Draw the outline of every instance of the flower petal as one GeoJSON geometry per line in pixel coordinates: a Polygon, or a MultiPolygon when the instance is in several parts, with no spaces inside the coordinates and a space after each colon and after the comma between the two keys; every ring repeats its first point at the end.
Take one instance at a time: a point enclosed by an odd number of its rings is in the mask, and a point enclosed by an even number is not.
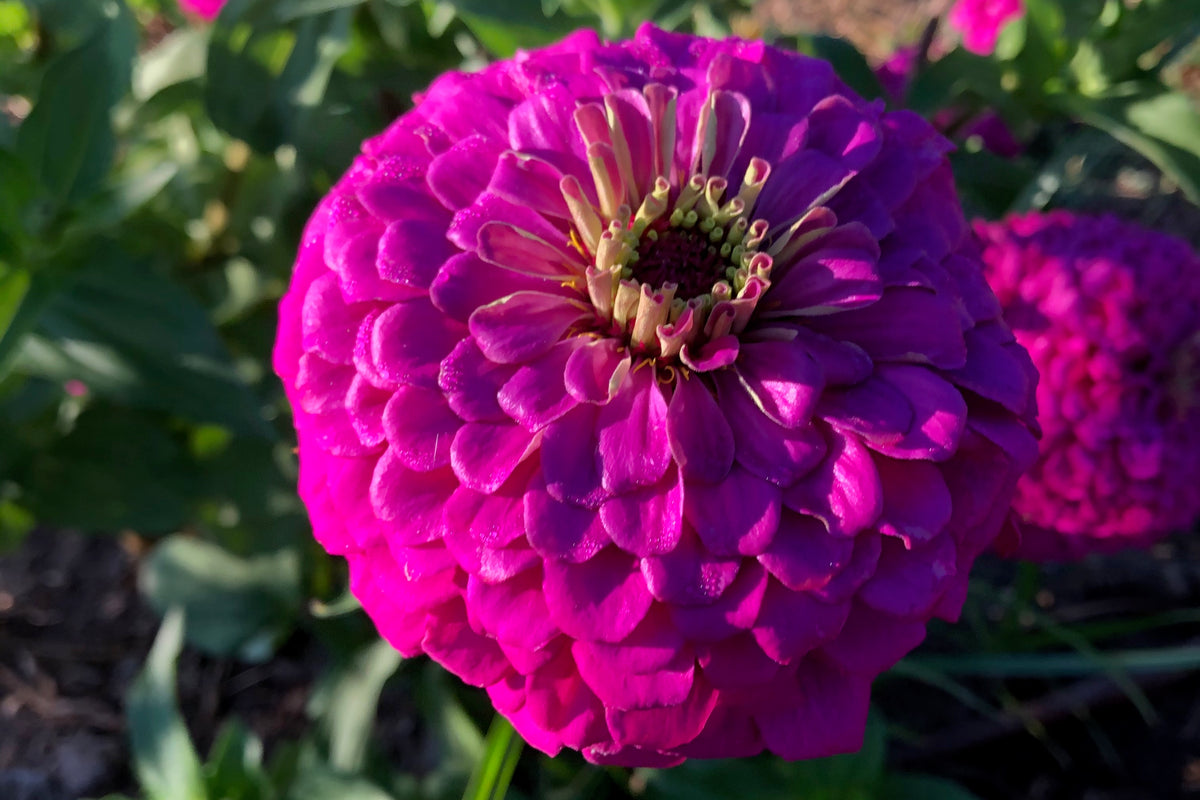
{"type": "Polygon", "coordinates": [[[644,619],[652,604],[653,600],[634,558],[610,546],[584,563],[576,564],[552,560],[545,563],[544,591],[552,620],[569,636],[590,641],[619,642],[626,638],[644,619]]]}
{"type": "Polygon", "coordinates": [[[735,464],[726,479],[715,485],[689,486],[685,492],[684,514],[708,550],[719,556],[756,555],[763,552],[769,545],[778,525],[781,507],[781,489],[735,464]]]}
{"type": "Polygon", "coordinates": [[[405,466],[416,471],[426,472],[450,464],[451,444],[462,421],[452,412],[439,392],[414,386],[402,386],[388,401],[383,414],[383,426],[391,449],[405,466]]]}
{"type": "Polygon", "coordinates": [[[734,439],[732,430],[709,388],[699,377],[679,374],[667,412],[666,427],[671,454],[687,480],[708,483],[716,483],[724,479],[732,465],[734,454],[734,439]]]}
{"type": "Polygon", "coordinates": [[[534,435],[513,423],[475,423],[464,424],[456,434],[451,445],[451,464],[456,474],[464,485],[484,493],[490,493],[502,485],[527,453],[534,435]]]}
{"type": "Polygon", "coordinates": [[[436,386],[441,362],[467,334],[465,327],[446,317],[425,298],[395,303],[382,312],[375,322],[370,343],[372,363],[385,379],[398,384],[408,384],[432,388],[436,386]]]}
{"type": "Polygon", "coordinates": [[[619,493],[655,483],[663,476],[671,460],[666,428],[667,404],[657,383],[653,366],[648,364],[646,368],[632,370],[612,402],[600,407],[596,428],[598,439],[597,457],[603,487],[608,492],[619,493]]]}
{"type": "Polygon", "coordinates": [[[488,359],[500,363],[520,363],[528,361],[546,352],[567,333],[571,327],[580,323],[590,314],[589,308],[576,301],[537,292],[520,291],[495,301],[474,311],[469,320],[470,332],[488,359]]]}
{"type": "Polygon", "coordinates": [[[564,373],[566,389],[576,400],[600,405],[610,402],[624,381],[631,366],[631,358],[628,352],[617,339],[597,339],[582,344],[573,351],[567,361],[564,373]]]}
{"type": "Polygon", "coordinates": [[[800,659],[808,653],[835,638],[841,630],[849,614],[849,603],[827,603],[805,592],[795,592],[772,578],[766,588],[758,618],[753,629],[754,638],[766,654],[778,663],[788,664],[800,659]]]}
{"type": "Polygon", "coordinates": [[[657,484],[611,498],[599,507],[600,518],[613,542],[623,550],[639,557],[669,552],[678,544],[682,530],[683,503],[684,489],[677,470],[669,470],[657,484]]]}
{"type": "Polygon", "coordinates": [[[736,368],[739,378],[756,403],[771,420],[785,427],[794,428],[807,423],[824,386],[824,378],[820,366],[798,341],[774,341],[768,340],[743,344],[736,368]]]}
{"type": "Polygon", "coordinates": [[[948,382],[927,368],[904,365],[881,365],[876,372],[881,379],[897,389],[911,403],[914,416],[913,423],[907,434],[897,441],[865,439],[872,449],[894,458],[942,461],[952,456],[957,449],[967,421],[967,405],[960,392],[948,382]]]}
{"type": "Polygon", "coordinates": [[[865,528],[875,523],[882,511],[882,491],[879,477],[869,452],[862,444],[857,435],[831,428],[827,435],[828,450],[824,459],[817,467],[785,492],[783,501],[792,510],[821,519],[832,534],[839,536],[853,536],[865,528]]]}
{"type": "Polygon", "coordinates": [[[784,586],[793,591],[803,592],[824,587],[843,569],[849,564],[854,550],[854,539],[831,535],[818,519],[784,510],[777,534],[768,549],[758,556],[758,561],[784,586]]]}
{"type": "Polygon", "coordinates": [[[573,563],[583,563],[609,544],[609,539],[596,512],[557,500],[548,492],[542,475],[538,474],[530,482],[523,499],[524,504],[526,532],[530,546],[546,559],[558,559],[573,563]]]}

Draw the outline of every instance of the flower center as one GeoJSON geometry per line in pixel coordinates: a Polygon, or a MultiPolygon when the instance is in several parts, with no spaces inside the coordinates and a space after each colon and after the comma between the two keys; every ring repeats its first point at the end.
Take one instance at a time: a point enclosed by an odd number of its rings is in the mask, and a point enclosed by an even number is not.
{"type": "Polygon", "coordinates": [[[768,162],[753,157],[736,192],[725,178],[708,174],[714,153],[726,134],[740,127],[727,117],[731,104],[711,94],[694,137],[695,171],[684,185],[675,188],[667,178],[675,150],[674,93],[654,83],[643,91],[650,117],[621,113],[620,103],[613,98],[577,109],[576,122],[585,141],[598,204],[593,204],[575,177],[565,177],[559,185],[575,225],[572,242],[592,262],[586,271],[587,289],[601,332],[625,341],[637,356],[672,360],[688,345],[699,346],[710,340],[744,331],[760,298],[770,285],[772,256],[758,250],[768,234],[768,222],[750,216],[771,170],[768,162]],[[642,165],[654,171],[640,175],[635,172],[632,152],[640,153],[642,165]]]}

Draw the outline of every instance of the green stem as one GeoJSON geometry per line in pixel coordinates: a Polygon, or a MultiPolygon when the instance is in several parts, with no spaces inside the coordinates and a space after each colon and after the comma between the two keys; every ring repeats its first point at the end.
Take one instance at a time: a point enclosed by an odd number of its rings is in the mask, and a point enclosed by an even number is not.
{"type": "Polygon", "coordinates": [[[465,800],[502,800],[505,796],[523,749],[524,742],[505,718],[497,713],[490,726],[485,739],[485,748],[483,756],[472,775],[463,796],[465,800]]]}

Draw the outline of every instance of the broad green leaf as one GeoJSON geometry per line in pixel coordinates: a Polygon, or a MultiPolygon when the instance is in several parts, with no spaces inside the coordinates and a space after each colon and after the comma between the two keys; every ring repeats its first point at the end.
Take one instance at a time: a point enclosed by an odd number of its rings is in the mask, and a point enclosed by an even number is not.
{"type": "Polygon", "coordinates": [[[1003,67],[995,61],[978,56],[962,49],[957,49],[936,60],[924,65],[915,75],[906,97],[906,105],[913,110],[928,116],[964,97],[974,94],[982,96],[985,101],[993,105],[1004,99],[1005,92],[1001,87],[1003,67]]]}
{"type": "Polygon", "coordinates": [[[230,718],[218,732],[209,754],[209,761],[203,766],[208,797],[212,800],[272,800],[277,796],[262,765],[263,747],[261,740],[255,735],[237,718],[230,718]]]}
{"type": "Polygon", "coordinates": [[[337,664],[310,700],[309,713],[318,720],[328,739],[329,765],[337,771],[350,774],[360,771],[364,764],[369,740],[374,724],[379,697],[385,683],[397,670],[402,660],[398,652],[382,639],[378,639],[337,664]]]}
{"type": "Polygon", "coordinates": [[[273,554],[240,558],[211,543],[177,534],[168,538],[155,548],[142,566],[139,582],[143,593],[153,607],[161,612],[177,606],[186,613],[188,642],[202,650],[220,656],[236,655],[246,660],[259,661],[270,656],[275,646],[289,631],[300,609],[301,600],[299,555],[295,550],[281,550],[273,554]]]}
{"type": "Polygon", "coordinates": [[[899,774],[901,775],[890,775],[884,780],[878,793],[872,800],[980,800],[977,796],[952,781],[934,776],[899,774]]]}
{"type": "Polygon", "coordinates": [[[27,472],[19,477],[25,492],[23,499],[40,523],[100,532],[132,529],[145,534],[165,533],[181,525],[188,517],[197,479],[193,465],[187,459],[181,443],[168,431],[161,418],[93,402],[86,407],[69,434],[36,451],[27,472]]]}
{"type": "Polygon", "coordinates": [[[319,14],[295,17],[286,27],[273,13],[273,0],[234,0],[226,6],[213,29],[208,55],[205,102],[212,121],[232,135],[242,139],[261,152],[271,152],[281,145],[293,141],[307,121],[307,116],[320,105],[336,61],[347,49],[355,7],[339,7],[319,14]]]}
{"type": "Polygon", "coordinates": [[[25,163],[15,155],[0,148],[0,264],[10,260],[19,261],[22,248],[31,232],[27,229],[31,207],[38,193],[37,181],[25,163]]]}
{"type": "Polygon", "coordinates": [[[1076,95],[1064,95],[1060,100],[1065,110],[1081,121],[1100,129],[1143,155],[1179,184],[1184,193],[1195,203],[1200,203],[1200,112],[1185,93],[1168,90],[1158,84],[1136,84],[1117,87],[1107,96],[1091,99],[1076,95]]]}
{"type": "Polygon", "coordinates": [[[94,237],[115,227],[140,208],[159,194],[179,172],[180,168],[176,163],[165,162],[134,172],[127,177],[121,178],[100,189],[97,193],[81,204],[63,235],[68,242],[94,237]]]}
{"type": "Polygon", "coordinates": [[[133,73],[132,85],[135,98],[144,102],[167,87],[201,77],[204,73],[208,41],[208,31],[201,28],[182,28],[171,33],[150,50],[138,58],[133,73]]]}
{"type": "Polygon", "coordinates": [[[181,650],[184,636],[184,613],[178,609],[172,609],[165,617],[143,668],[129,691],[126,710],[135,772],[147,800],[208,800],[202,776],[201,765],[177,706],[175,691],[176,674],[175,663],[181,650]]]}
{"type": "Polygon", "coordinates": [[[84,44],[59,56],[47,70],[33,109],[18,131],[17,153],[29,164],[47,192],[60,205],[82,198],[102,182],[113,160],[116,142],[110,117],[113,106],[129,89],[136,38],[132,19],[122,3],[112,0],[113,18],[106,20],[84,44]]]}
{"type": "Polygon", "coordinates": [[[221,423],[242,434],[269,435],[253,394],[235,372],[227,352],[201,306],[172,281],[144,265],[132,263],[102,241],[98,262],[82,272],[68,289],[50,299],[36,322],[36,332],[26,338],[17,357],[17,370],[59,381],[82,380],[93,393],[133,406],[162,410],[195,420],[221,423]]]}

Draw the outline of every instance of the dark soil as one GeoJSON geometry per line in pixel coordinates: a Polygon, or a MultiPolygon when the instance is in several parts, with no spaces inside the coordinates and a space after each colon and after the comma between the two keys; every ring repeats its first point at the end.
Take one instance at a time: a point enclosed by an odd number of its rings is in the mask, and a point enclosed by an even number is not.
{"type": "MultiPolygon", "coordinates": [[[[136,591],[136,563],[142,544],[135,538],[89,538],[73,533],[34,532],[19,552],[0,558],[0,800],[67,800],[119,791],[135,793],[123,720],[124,696],[145,659],[159,622],[136,591]]],[[[181,704],[201,753],[206,752],[221,721],[236,716],[268,742],[295,737],[307,724],[304,711],[312,682],[320,666],[320,654],[312,643],[295,636],[268,664],[244,665],[185,652],[178,666],[181,704]]]]}
{"type": "MultiPolygon", "coordinates": [[[[139,541],[40,532],[16,553],[0,559],[0,797],[4,800],[65,800],[120,791],[136,794],[122,720],[123,698],[153,639],[158,620],[138,596],[135,578],[139,541]]],[[[912,681],[887,681],[876,694],[891,722],[919,734],[892,747],[892,761],[897,769],[939,774],[958,780],[986,800],[1193,800],[1200,797],[1200,673],[1137,676],[1159,719],[1149,725],[1120,688],[1103,676],[1006,683],[1013,700],[1005,715],[994,719],[980,717],[946,696],[912,681]]],[[[201,753],[206,751],[221,720],[237,716],[270,745],[295,737],[308,726],[303,709],[323,662],[317,645],[299,634],[268,664],[249,666],[185,652],[179,666],[181,703],[201,753]]],[[[1131,552],[1044,570],[1039,603],[1062,623],[1130,617],[1195,606],[1200,598],[1200,542],[1179,539],[1146,552],[1131,552]]],[[[1160,647],[1200,641],[1200,626],[1176,626],[1102,644],[1105,648],[1160,647]]],[[[377,732],[412,747],[412,709],[408,703],[382,703],[377,732]]],[[[980,566],[1003,586],[1014,566],[991,560],[980,566]]],[[[983,697],[997,697],[998,682],[963,681],[983,697]]],[[[413,754],[391,753],[400,762],[413,754]]]]}

